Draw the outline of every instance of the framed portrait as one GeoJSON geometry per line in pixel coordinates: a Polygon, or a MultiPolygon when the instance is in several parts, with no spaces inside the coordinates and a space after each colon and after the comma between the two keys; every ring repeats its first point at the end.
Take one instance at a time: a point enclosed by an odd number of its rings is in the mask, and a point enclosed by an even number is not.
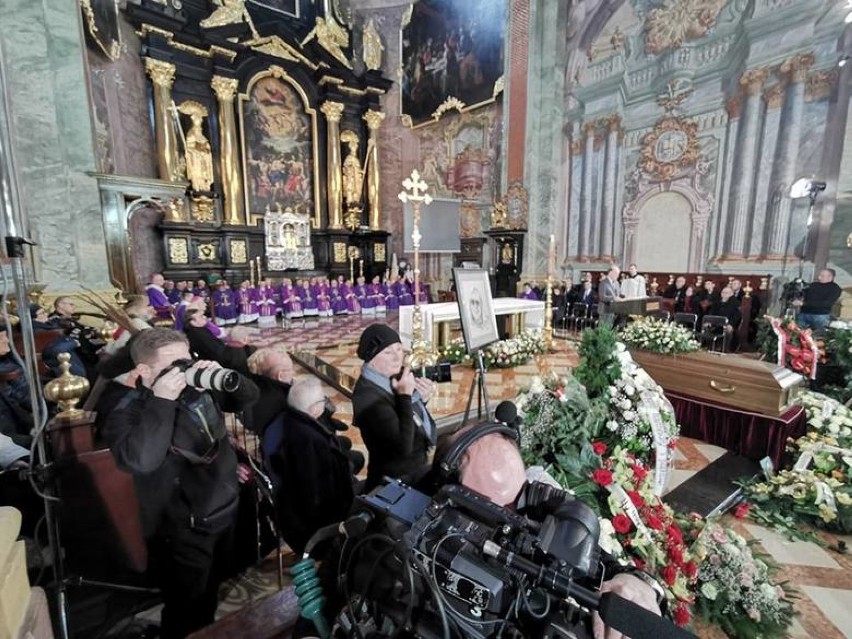
{"type": "Polygon", "coordinates": [[[401,72],[402,116],[413,127],[438,120],[444,112],[453,109],[463,112],[493,101],[502,89],[504,68],[504,42],[506,18],[506,2],[491,0],[418,0],[403,19],[401,35],[402,67],[401,72]]]}
{"type": "Polygon", "coordinates": [[[460,315],[461,324],[466,347],[469,353],[473,352],[499,340],[499,334],[493,309],[490,283],[488,272],[484,269],[453,268],[453,273],[460,315]]]}
{"type": "Polygon", "coordinates": [[[240,95],[240,114],[247,217],[251,220],[261,219],[266,210],[290,209],[297,214],[310,214],[316,228],[320,223],[316,113],[301,86],[281,69],[276,67],[252,77],[247,86],[246,92],[240,95]]]}

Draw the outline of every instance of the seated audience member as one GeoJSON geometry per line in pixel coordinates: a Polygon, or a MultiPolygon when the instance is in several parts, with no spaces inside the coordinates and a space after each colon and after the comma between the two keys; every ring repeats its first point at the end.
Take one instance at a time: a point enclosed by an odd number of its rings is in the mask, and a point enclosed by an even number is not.
{"type": "Polygon", "coordinates": [[[72,298],[67,296],[60,296],[54,302],[54,310],[49,316],[50,323],[66,332],[77,344],[77,350],[87,367],[96,365],[98,359],[97,353],[104,345],[104,341],[96,328],[82,324],[78,320],[78,316],[75,315],[76,305],[72,298]]]}
{"type": "Polygon", "coordinates": [[[738,345],[737,333],[736,332],[740,325],[742,318],[738,301],[733,295],[732,289],[727,285],[720,291],[720,299],[715,305],[711,307],[708,315],[720,316],[728,318],[728,324],[725,328],[725,351],[735,350],[738,345]]]}
{"type": "Polygon", "coordinates": [[[582,288],[578,292],[576,301],[592,308],[597,302],[597,297],[591,280],[584,280],[582,283],[582,288]]]}
{"type": "Polygon", "coordinates": [[[622,280],[620,284],[620,291],[622,296],[626,299],[632,299],[646,297],[646,282],[644,276],[638,273],[636,264],[630,264],[627,272],[623,274],[622,280]]]}
{"type": "Polygon", "coordinates": [[[705,280],[704,282],[703,289],[696,293],[696,304],[697,310],[695,311],[698,315],[700,319],[703,315],[708,313],[710,309],[719,299],[719,295],[714,291],[715,287],[715,282],[711,280],[705,280]]]}
{"type": "MultiPolygon", "coordinates": [[[[187,337],[172,329],[156,328],[138,333],[129,344],[133,367],[121,373],[122,382],[111,381],[97,403],[99,425],[119,468],[132,474],[139,502],[141,521],[149,555],[149,568],[162,591],[161,635],[164,639],[181,638],[212,622],[218,601],[218,586],[231,563],[233,528],[238,506],[238,462],[228,436],[222,411],[237,412],[256,402],[260,393],[251,381],[242,377],[236,390],[229,393],[188,387],[186,374],[175,363],[191,359],[187,337]]],[[[194,361],[192,369],[218,368],[214,362],[194,361]]]]}
{"type": "Polygon", "coordinates": [[[9,437],[17,445],[28,448],[32,442],[30,433],[34,425],[32,411],[29,386],[22,368],[12,355],[8,335],[4,327],[0,326],[0,433],[9,437]]]}
{"type": "Polygon", "coordinates": [[[421,474],[426,466],[428,450],[435,445],[436,437],[435,424],[425,405],[431,397],[433,386],[429,379],[415,378],[407,367],[403,368],[404,352],[398,333],[385,324],[372,324],[365,329],[360,337],[357,354],[364,363],[352,395],[353,413],[353,424],[360,429],[369,454],[369,460],[366,490],[370,490],[381,482],[383,476],[389,476],[409,480],[421,474]]]}
{"type": "Polygon", "coordinates": [[[533,289],[533,284],[527,281],[524,285],[523,291],[520,293],[519,298],[524,299],[533,300],[537,301],[540,300],[539,294],[533,289]]]}
{"type": "Polygon", "coordinates": [[[686,278],[682,276],[678,276],[673,284],[669,286],[663,294],[663,297],[675,300],[674,301],[674,312],[683,312],[684,300],[686,292],[686,278]]]}
{"type": "Polygon", "coordinates": [[[349,459],[334,430],[327,427],[322,420],[326,400],[320,381],[312,376],[294,382],[289,394],[289,410],[280,415],[270,423],[264,436],[264,452],[271,475],[275,484],[275,502],[279,527],[283,538],[298,556],[302,554],[306,543],[318,529],[346,518],[354,496],[353,483],[349,459]]]}
{"type": "Polygon", "coordinates": [[[697,308],[696,295],[693,286],[687,286],[684,297],[683,304],[683,313],[697,313],[697,308]]]}
{"type": "MultiPolygon", "coordinates": [[[[88,374],[85,365],[80,355],[77,351],[78,344],[76,340],[67,335],[61,335],[42,348],[41,354],[43,363],[50,369],[53,376],[58,377],[61,373],[58,356],[62,353],[68,353],[70,357],[70,370],[71,374],[87,378],[88,374]]],[[[54,323],[49,319],[47,310],[36,304],[31,304],[29,308],[34,332],[60,330],[58,324],[54,323]]]]}
{"type": "Polygon", "coordinates": [[[807,327],[817,330],[825,329],[830,322],[832,308],[842,294],[842,289],[834,281],[836,273],[834,269],[823,269],[818,273],[816,281],[812,282],[805,290],[803,299],[794,301],[793,305],[799,308],[797,319],[799,324],[803,327],[807,327]]]}

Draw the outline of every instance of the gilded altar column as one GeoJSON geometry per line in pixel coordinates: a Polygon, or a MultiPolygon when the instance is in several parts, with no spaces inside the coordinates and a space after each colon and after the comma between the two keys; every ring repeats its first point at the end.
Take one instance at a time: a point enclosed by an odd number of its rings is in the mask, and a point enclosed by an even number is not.
{"type": "Polygon", "coordinates": [[[739,137],[737,153],[737,161],[729,206],[730,233],[728,247],[726,253],[729,258],[744,257],[748,231],[747,227],[753,213],[751,209],[756,165],[756,151],[758,141],[762,86],[768,76],[769,70],[765,68],[759,68],[746,71],[739,80],[745,94],[745,102],[739,126],[739,137]]]}
{"type": "Polygon", "coordinates": [[[605,120],[607,135],[605,147],[605,159],[603,181],[603,199],[601,215],[600,250],[600,257],[610,259],[614,258],[613,233],[614,228],[617,168],[617,160],[619,137],[621,126],[621,116],[614,114],[605,120]]]}
{"type": "Polygon", "coordinates": [[[367,183],[369,208],[370,212],[369,223],[371,230],[381,230],[380,172],[378,149],[378,130],[385,116],[382,112],[368,110],[363,117],[368,126],[371,155],[364,159],[368,166],[367,183]]]}
{"type": "Polygon", "coordinates": [[[226,224],[235,225],[246,223],[242,193],[241,176],[239,166],[239,147],[234,112],[234,101],[238,80],[220,76],[213,76],[211,85],[217,97],[220,143],[220,169],[224,202],[224,220],[226,224]]]}
{"type": "Polygon", "coordinates": [[[184,180],[183,172],[180,168],[179,154],[172,109],[172,99],[171,90],[174,82],[175,70],[174,64],[152,58],[145,57],[145,64],[146,70],[153,83],[154,110],[159,174],[162,180],[173,182],[184,180]]]}
{"type": "Polygon", "coordinates": [[[342,203],[343,199],[342,188],[342,168],[340,144],[340,135],[339,124],[343,113],[344,105],[338,102],[328,101],[321,106],[321,110],[324,114],[328,123],[327,140],[327,184],[329,228],[336,229],[343,229],[343,222],[342,203]]]}
{"type": "Polygon", "coordinates": [[[780,71],[787,83],[778,142],[773,166],[767,224],[768,232],[765,254],[769,256],[781,256],[786,254],[791,218],[791,199],[788,192],[796,177],[796,161],[798,157],[801,137],[801,128],[804,105],[805,82],[808,70],[815,60],[813,53],[797,55],[781,64],[780,71]]]}
{"type": "Polygon", "coordinates": [[[583,124],[583,131],[585,135],[584,142],[580,202],[580,215],[579,234],[578,255],[582,260],[590,257],[591,247],[590,243],[593,225],[592,214],[593,187],[592,176],[594,153],[595,131],[598,123],[594,121],[583,124]]]}

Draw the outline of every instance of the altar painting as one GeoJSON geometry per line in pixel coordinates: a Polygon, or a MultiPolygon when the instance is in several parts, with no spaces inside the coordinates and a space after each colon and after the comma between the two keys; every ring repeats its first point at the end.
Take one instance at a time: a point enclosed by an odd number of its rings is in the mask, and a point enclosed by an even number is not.
{"type": "Polygon", "coordinates": [[[313,215],[316,201],[315,184],[315,126],[313,110],[306,109],[304,101],[296,87],[281,77],[267,75],[250,84],[248,94],[241,97],[241,115],[244,139],[243,147],[246,182],[246,206],[250,215],[261,215],[271,208],[283,207],[296,213],[313,215]]]}
{"type": "Polygon", "coordinates": [[[503,67],[503,48],[505,25],[505,3],[492,0],[419,0],[413,7],[410,19],[402,28],[402,112],[415,125],[437,120],[441,114],[451,108],[465,111],[494,100],[502,85],[503,67]]]}

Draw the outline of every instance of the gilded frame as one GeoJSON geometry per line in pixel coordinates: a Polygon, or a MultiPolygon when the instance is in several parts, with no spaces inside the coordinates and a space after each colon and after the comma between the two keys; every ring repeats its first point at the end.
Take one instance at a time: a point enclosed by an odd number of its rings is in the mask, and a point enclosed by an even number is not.
{"type": "Polygon", "coordinates": [[[121,55],[122,47],[118,11],[118,0],[78,0],[86,25],[86,29],[91,39],[110,61],[116,61],[121,55]]]}
{"type": "Polygon", "coordinates": [[[247,220],[249,224],[257,226],[264,216],[265,211],[252,211],[250,199],[247,146],[245,137],[246,125],[245,106],[251,99],[252,90],[258,81],[270,77],[278,79],[290,85],[301,98],[304,112],[309,118],[311,123],[311,140],[313,195],[313,227],[317,229],[321,228],[321,201],[317,113],[311,105],[307,94],[301,85],[282,68],[276,65],[272,65],[266,69],[256,74],[248,81],[244,90],[239,95],[240,136],[243,174],[245,186],[244,193],[247,220]]]}
{"type": "MultiPolygon", "coordinates": [[[[415,0],[408,7],[403,15],[399,37],[400,65],[398,74],[401,79],[400,104],[401,117],[404,124],[413,129],[438,122],[445,113],[455,110],[464,113],[494,102],[504,87],[505,52],[506,2],[491,0],[415,0]],[[441,91],[438,99],[427,102],[426,113],[413,116],[407,109],[407,102],[420,102],[406,96],[406,85],[411,85],[410,78],[415,75],[415,68],[409,73],[405,70],[413,62],[416,68],[415,56],[406,48],[406,32],[415,17],[418,6],[438,5],[422,11],[433,16],[437,13],[442,15],[446,23],[451,21],[449,15],[451,11],[453,24],[458,15],[462,13],[462,8],[478,15],[487,15],[487,10],[497,7],[500,13],[491,19],[499,28],[489,45],[499,47],[499,62],[492,66],[475,64],[472,71],[474,75],[484,69],[486,78],[475,91],[461,89],[462,85],[468,86],[461,78],[461,69],[464,59],[459,63],[459,91],[447,86],[441,91]]],[[[423,16],[418,16],[417,24],[423,24],[427,19],[423,16]]],[[[463,46],[459,37],[459,50],[463,46]]]]}

